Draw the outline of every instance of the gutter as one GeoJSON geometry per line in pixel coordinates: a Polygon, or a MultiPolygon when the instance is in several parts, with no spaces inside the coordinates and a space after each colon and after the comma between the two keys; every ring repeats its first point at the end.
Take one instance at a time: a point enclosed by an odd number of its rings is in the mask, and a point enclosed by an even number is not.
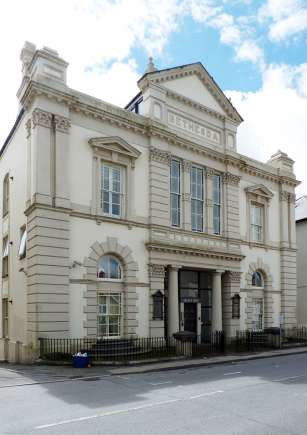
{"type": "Polygon", "coordinates": [[[24,108],[22,108],[19,113],[12,128],[11,129],[0,150],[0,157],[1,157],[10,141],[15,132],[16,129],[25,111],[24,108]]]}

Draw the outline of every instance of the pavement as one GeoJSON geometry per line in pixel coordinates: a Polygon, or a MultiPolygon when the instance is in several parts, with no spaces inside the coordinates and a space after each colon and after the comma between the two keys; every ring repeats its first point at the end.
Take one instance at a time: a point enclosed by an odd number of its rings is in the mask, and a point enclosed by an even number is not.
{"type": "MultiPolygon", "coordinates": [[[[10,380],[13,379],[21,384],[31,384],[37,382],[41,382],[48,374],[48,379],[44,380],[49,383],[51,375],[51,380],[66,381],[71,379],[96,377],[99,376],[112,376],[130,374],[138,374],[162,371],[210,366],[219,364],[236,363],[244,361],[276,357],[290,355],[298,355],[303,353],[307,353],[307,346],[284,349],[280,349],[258,352],[228,354],[211,357],[207,357],[191,359],[172,359],[163,361],[142,363],[142,361],[138,361],[125,365],[93,365],[89,368],[81,369],[74,368],[70,365],[52,364],[45,364],[41,362],[37,365],[28,365],[4,363],[0,363],[0,369],[5,368],[9,372],[18,373],[18,377],[14,376],[6,376],[8,383],[3,385],[9,385],[10,380]],[[32,374],[28,378],[28,373],[32,374]]],[[[2,381],[0,377],[0,389],[2,385],[2,381]]]]}
{"type": "Polygon", "coordinates": [[[307,348],[289,350],[275,351],[272,357],[268,352],[256,355],[242,355],[239,359],[234,356],[218,357],[219,364],[202,360],[198,366],[181,366],[185,361],[177,361],[176,367],[167,363],[158,366],[118,367],[104,367],[98,366],[87,369],[75,369],[71,367],[47,366],[28,366],[0,364],[0,435],[57,434],[152,435],[200,435],[302,435],[307,433],[306,405],[307,391],[307,348]],[[131,371],[138,369],[138,373],[131,371]]]}

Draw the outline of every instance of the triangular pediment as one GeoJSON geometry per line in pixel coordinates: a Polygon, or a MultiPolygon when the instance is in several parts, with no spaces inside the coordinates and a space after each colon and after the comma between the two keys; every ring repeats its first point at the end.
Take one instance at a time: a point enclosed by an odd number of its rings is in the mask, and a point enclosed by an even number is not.
{"type": "Polygon", "coordinates": [[[123,139],[119,137],[115,136],[109,137],[103,137],[91,138],[88,143],[93,147],[99,149],[108,150],[108,151],[124,155],[134,159],[138,158],[142,154],[138,150],[123,139]]]}
{"type": "Polygon", "coordinates": [[[242,122],[242,118],[226,96],[219,87],[200,62],[191,64],[163,70],[151,72],[146,74],[140,79],[138,83],[141,89],[145,87],[151,82],[166,88],[169,92],[183,97],[190,101],[201,105],[225,117],[229,117],[238,123],[242,122]]]}
{"type": "Polygon", "coordinates": [[[268,199],[272,198],[274,195],[267,187],[261,184],[257,185],[256,185],[249,187],[248,186],[245,190],[247,193],[252,194],[256,196],[260,196],[268,199]]]}

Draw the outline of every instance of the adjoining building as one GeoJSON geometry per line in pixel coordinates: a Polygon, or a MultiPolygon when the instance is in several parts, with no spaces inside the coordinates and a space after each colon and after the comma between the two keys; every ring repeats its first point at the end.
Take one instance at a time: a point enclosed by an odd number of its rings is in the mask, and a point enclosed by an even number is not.
{"type": "Polygon", "coordinates": [[[297,199],[295,211],[296,221],[297,243],[297,321],[299,325],[307,325],[307,194],[297,199]]]}
{"type": "Polygon", "coordinates": [[[38,49],[28,42],[21,51],[22,79],[17,95],[20,103],[19,115],[1,151],[0,178],[3,185],[2,220],[2,261],[0,359],[30,361],[37,355],[38,337],[169,337],[179,329],[196,333],[199,341],[206,341],[213,331],[224,330],[229,338],[239,329],[261,329],[279,325],[281,312],[286,326],[296,325],[296,275],[295,188],[298,184],[293,171],[293,160],[279,150],[266,164],[237,153],[237,129],[243,119],[200,62],[157,71],[151,59],[146,72],[137,83],[141,92],[123,109],[69,88],[66,81],[67,63],[51,48],[38,49]]]}

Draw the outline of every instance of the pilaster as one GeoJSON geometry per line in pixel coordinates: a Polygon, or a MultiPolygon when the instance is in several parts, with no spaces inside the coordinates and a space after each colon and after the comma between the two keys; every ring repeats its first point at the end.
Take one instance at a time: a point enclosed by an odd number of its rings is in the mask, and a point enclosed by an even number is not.
{"type": "Polygon", "coordinates": [[[150,288],[150,299],[149,308],[150,330],[150,337],[164,337],[164,320],[153,320],[153,300],[152,296],[159,290],[164,295],[164,283],[166,270],[164,265],[151,263],[148,265],[148,269],[150,288]]]}
{"type": "Polygon", "coordinates": [[[56,115],[54,117],[55,135],[54,154],[53,159],[54,163],[53,174],[52,174],[54,189],[54,203],[56,207],[70,207],[69,170],[68,162],[71,157],[69,153],[69,142],[70,120],[62,116],[56,115]]]}
{"type": "Polygon", "coordinates": [[[223,285],[222,290],[223,316],[223,329],[226,333],[227,338],[234,337],[236,336],[236,331],[240,329],[240,318],[233,318],[232,307],[232,299],[236,294],[240,294],[241,272],[235,271],[229,271],[223,275],[222,284],[223,285]]]}
{"type": "Polygon", "coordinates": [[[225,172],[222,176],[223,192],[223,205],[226,209],[223,214],[224,218],[223,226],[224,232],[224,236],[232,238],[239,238],[240,234],[239,204],[239,189],[240,177],[236,175],[229,172],[225,172]]]}
{"type": "Polygon", "coordinates": [[[31,154],[31,201],[32,203],[36,202],[41,204],[52,205],[52,193],[51,170],[51,140],[52,114],[40,109],[35,109],[32,114],[31,154]]]}
{"type": "Polygon", "coordinates": [[[180,266],[173,265],[169,267],[168,298],[168,336],[172,338],[173,334],[179,331],[179,301],[178,278],[178,273],[180,266]]]}
{"type": "Polygon", "coordinates": [[[159,225],[170,226],[170,191],[169,187],[170,179],[170,153],[153,147],[150,147],[150,154],[149,177],[149,200],[150,208],[149,213],[150,219],[150,223],[159,225]]]}
{"type": "Polygon", "coordinates": [[[222,317],[222,283],[221,278],[222,280],[222,273],[225,271],[217,270],[213,272],[212,291],[212,332],[219,331],[223,330],[222,317]]]}

